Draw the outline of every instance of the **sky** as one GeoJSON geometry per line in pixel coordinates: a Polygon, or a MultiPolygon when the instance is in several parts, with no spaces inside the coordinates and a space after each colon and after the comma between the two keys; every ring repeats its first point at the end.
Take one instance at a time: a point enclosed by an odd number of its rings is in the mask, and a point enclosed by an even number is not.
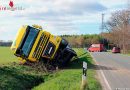
{"type": "Polygon", "coordinates": [[[10,0],[0,0],[0,35],[0,40],[12,40],[14,39],[19,28],[23,25],[31,25],[35,24],[40,25],[44,28],[43,29],[55,35],[59,35],[70,34],[68,35],[75,34],[77,35],[82,34],[98,34],[102,31],[100,30],[101,24],[101,16],[103,12],[105,14],[104,21],[105,22],[110,18],[111,14],[112,13],[118,10],[121,10],[126,8],[127,6],[127,1],[129,0],[12,0],[15,8],[16,7],[17,8],[22,7],[23,10],[13,10],[15,11],[7,10],[1,10],[2,9],[1,7],[10,7],[9,4],[10,0]]]}

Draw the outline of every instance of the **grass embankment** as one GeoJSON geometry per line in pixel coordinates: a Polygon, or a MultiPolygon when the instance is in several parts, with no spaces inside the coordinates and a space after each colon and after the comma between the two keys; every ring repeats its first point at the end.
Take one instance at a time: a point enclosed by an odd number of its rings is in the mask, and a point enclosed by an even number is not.
{"type": "Polygon", "coordinates": [[[6,89],[15,90],[22,90],[30,89],[33,87],[33,90],[80,90],[81,81],[82,73],[82,61],[86,61],[88,64],[88,69],[87,74],[89,90],[101,90],[101,87],[99,83],[95,77],[96,73],[93,67],[93,63],[92,59],[89,54],[85,50],[81,49],[75,49],[79,57],[79,59],[75,59],[71,62],[69,64],[67,67],[54,73],[49,74],[45,75],[45,73],[39,72],[38,72],[33,68],[28,67],[26,66],[16,65],[8,64],[15,61],[16,62],[18,61],[16,57],[12,54],[8,47],[0,47],[0,90],[8,90],[6,89]],[[40,85],[37,84],[41,83],[40,85]],[[4,64],[6,65],[1,65],[4,64]],[[35,88],[34,86],[36,86],[35,88]],[[37,86],[36,85],[39,85],[37,86]]]}
{"type": "Polygon", "coordinates": [[[9,47],[0,47],[0,90],[25,90],[30,89],[35,86],[42,82],[44,82],[44,80],[43,76],[42,76],[33,69],[29,67],[15,64],[15,63],[13,64],[12,62],[18,62],[17,58],[13,55],[13,52],[12,54],[9,47]]]}
{"type": "Polygon", "coordinates": [[[29,68],[24,66],[2,66],[4,67],[0,67],[0,90],[28,90],[35,86],[44,81],[44,79],[40,76],[32,72],[34,71],[29,68]]]}
{"type": "Polygon", "coordinates": [[[35,90],[80,90],[81,81],[82,73],[82,61],[86,61],[88,64],[87,78],[89,89],[90,90],[101,90],[101,88],[100,84],[97,80],[96,77],[96,73],[93,67],[94,66],[93,63],[92,59],[89,54],[90,53],[88,53],[83,49],[75,49],[76,53],[77,52],[79,59],[75,59],[71,62],[70,63],[67,68],[63,68],[65,69],[59,71],[54,74],[50,74],[46,79],[45,77],[45,83],[43,83],[38,86],[32,89],[35,90]]]}

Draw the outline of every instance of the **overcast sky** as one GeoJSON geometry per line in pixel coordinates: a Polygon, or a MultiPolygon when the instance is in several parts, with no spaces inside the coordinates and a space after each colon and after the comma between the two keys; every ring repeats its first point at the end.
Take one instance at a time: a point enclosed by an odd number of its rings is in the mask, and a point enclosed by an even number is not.
{"type": "MultiPolygon", "coordinates": [[[[14,7],[18,7],[21,6],[26,9],[22,10],[17,10],[13,11],[7,10],[0,10],[0,40],[13,40],[20,26],[25,25],[31,25],[36,24],[40,25],[46,30],[50,32],[55,35],[72,34],[91,34],[100,33],[101,30],[99,29],[101,25],[101,14],[104,13],[105,13],[105,21],[107,21],[110,16],[111,13],[117,10],[124,9],[127,7],[127,0],[12,0],[14,3],[14,7]]],[[[9,4],[10,0],[0,0],[0,6],[4,6],[9,7],[9,4]]]]}

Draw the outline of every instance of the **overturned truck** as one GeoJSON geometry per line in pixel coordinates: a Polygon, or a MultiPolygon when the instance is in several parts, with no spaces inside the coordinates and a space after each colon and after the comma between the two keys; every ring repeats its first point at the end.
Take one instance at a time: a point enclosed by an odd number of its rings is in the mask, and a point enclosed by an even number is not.
{"type": "Polygon", "coordinates": [[[76,57],[76,52],[72,49],[69,47],[68,42],[64,39],[58,36],[55,36],[44,30],[42,30],[42,27],[37,25],[30,26],[26,25],[23,25],[19,30],[15,39],[12,44],[11,49],[13,51],[14,55],[18,57],[21,61],[22,63],[26,63],[29,62],[33,63],[41,61],[43,61],[43,63],[49,63],[53,65],[60,66],[65,66],[75,55],[76,57]]]}

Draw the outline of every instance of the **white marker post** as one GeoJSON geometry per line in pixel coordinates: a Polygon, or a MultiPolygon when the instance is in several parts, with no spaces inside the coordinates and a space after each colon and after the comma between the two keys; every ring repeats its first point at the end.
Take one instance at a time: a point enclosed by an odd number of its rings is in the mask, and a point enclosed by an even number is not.
{"type": "Polygon", "coordinates": [[[82,79],[81,90],[85,90],[87,87],[87,63],[85,62],[83,62],[83,72],[82,79]]]}

